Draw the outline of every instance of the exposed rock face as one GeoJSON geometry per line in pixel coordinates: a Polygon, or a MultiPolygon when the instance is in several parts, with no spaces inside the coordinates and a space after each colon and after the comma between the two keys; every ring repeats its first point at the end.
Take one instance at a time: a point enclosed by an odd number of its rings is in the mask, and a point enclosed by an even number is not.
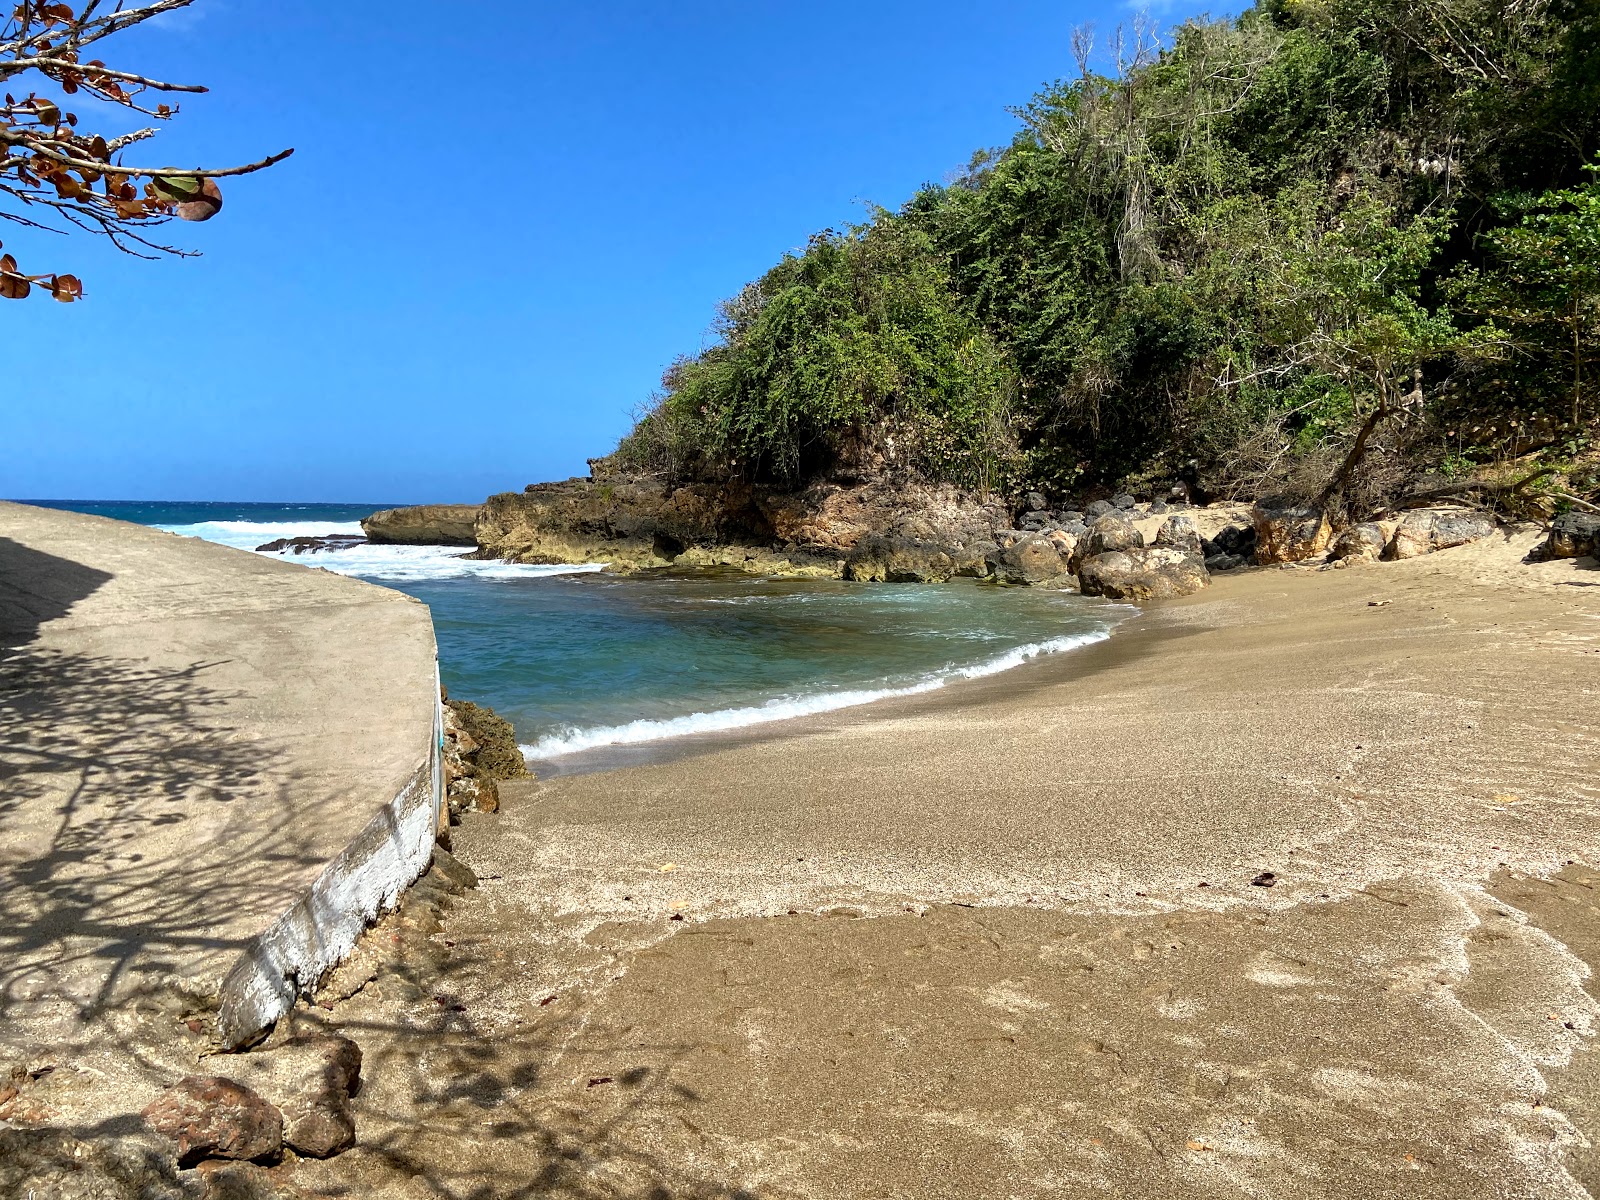
{"type": "Polygon", "coordinates": [[[1493,533],[1497,526],[1492,518],[1481,513],[1445,510],[1418,510],[1406,514],[1389,545],[1386,557],[1396,560],[1408,559],[1478,540],[1493,533]]]}
{"type": "Polygon", "coordinates": [[[648,477],[598,475],[490,497],[476,528],[482,556],[532,562],[607,562],[620,571],[669,566],[725,565],[764,573],[819,574],[865,580],[938,580],[987,573],[985,557],[996,546],[996,531],[1009,526],[1009,516],[999,501],[984,501],[950,486],[878,480],[852,488],[823,482],[798,493],[783,493],[736,483],[668,487],[648,477]]]}
{"type": "Polygon", "coordinates": [[[192,1162],[207,1158],[253,1160],[277,1157],[283,1144],[283,1118],[279,1110],[260,1095],[232,1079],[213,1076],[188,1076],[172,1086],[145,1109],[142,1115],[150,1128],[176,1142],[180,1162],[192,1162]]]}
{"type": "Polygon", "coordinates": [[[361,523],[369,541],[380,544],[402,544],[474,546],[478,544],[474,528],[481,506],[460,504],[440,504],[415,506],[379,511],[364,519],[361,523]]]}
{"type": "Polygon", "coordinates": [[[1101,554],[1126,551],[1145,547],[1144,536],[1124,514],[1115,510],[1108,510],[1093,518],[1084,534],[1077,540],[1070,567],[1076,574],[1084,562],[1101,554]]]}
{"type": "Polygon", "coordinates": [[[1600,558],[1600,514],[1569,512],[1556,517],[1552,523],[1550,535],[1544,546],[1545,555],[1552,558],[1575,558],[1587,556],[1600,558]]]}
{"type": "Polygon", "coordinates": [[[1256,536],[1255,558],[1257,563],[1264,565],[1299,562],[1319,557],[1326,553],[1332,539],[1332,526],[1326,513],[1321,507],[1296,504],[1282,499],[1272,498],[1258,501],[1251,514],[1256,536]]]}
{"type": "Polygon", "coordinates": [[[1210,578],[1199,556],[1168,547],[1155,546],[1105,552],[1086,559],[1079,568],[1078,575],[1082,594],[1141,602],[1170,598],[1189,594],[1208,586],[1210,578]]]}

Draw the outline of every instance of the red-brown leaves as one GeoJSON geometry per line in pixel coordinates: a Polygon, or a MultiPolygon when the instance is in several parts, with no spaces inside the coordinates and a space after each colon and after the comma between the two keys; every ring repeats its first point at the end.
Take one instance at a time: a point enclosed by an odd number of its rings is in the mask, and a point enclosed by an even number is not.
{"type": "Polygon", "coordinates": [[[20,273],[16,259],[9,253],[0,257],[0,298],[13,299],[22,299],[27,297],[32,289],[29,279],[20,273]]]}
{"type": "Polygon", "coordinates": [[[200,194],[194,198],[178,204],[176,209],[177,217],[187,221],[207,221],[222,208],[222,198],[219,186],[214,179],[206,178],[202,182],[200,194]]]}
{"type": "Polygon", "coordinates": [[[69,274],[52,277],[51,288],[54,298],[63,303],[70,303],[82,297],[84,288],[78,278],[69,274]]]}

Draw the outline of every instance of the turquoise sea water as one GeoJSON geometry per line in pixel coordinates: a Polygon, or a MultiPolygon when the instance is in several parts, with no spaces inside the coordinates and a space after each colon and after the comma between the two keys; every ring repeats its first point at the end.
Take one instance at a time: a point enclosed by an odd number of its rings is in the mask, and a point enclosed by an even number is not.
{"type": "MultiPolygon", "coordinates": [[[[428,603],[434,616],[443,679],[453,695],[490,705],[512,721],[531,758],[546,761],[588,749],[733,728],[938,688],[954,680],[992,674],[1042,654],[1061,653],[1102,638],[1130,610],[1056,590],[995,588],[964,580],[936,586],[761,579],[742,574],[611,576],[591,567],[524,566],[462,559],[459,548],[364,546],[355,549],[287,558],[400,589],[428,603]]],[[[383,504],[329,505],[49,502],[63,507],[137,522],[246,549],[286,536],[360,532],[358,520],[383,504]]]]}

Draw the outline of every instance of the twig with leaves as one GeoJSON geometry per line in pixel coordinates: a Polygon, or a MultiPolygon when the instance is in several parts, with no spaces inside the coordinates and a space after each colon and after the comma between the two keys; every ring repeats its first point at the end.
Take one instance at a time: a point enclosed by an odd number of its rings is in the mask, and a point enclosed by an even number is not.
{"type": "MultiPolygon", "coordinates": [[[[80,0],[79,4],[23,0],[0,23],[0,87],[36,74],[39,78],[25,95],[5,94],[0,105],[0,220],[35,229],[66,234],[65,225],[104,236],[121,251],[143,258],[194,253],[146,238],[144,231],[174,218],[200,222],[216,215],[223,203],[218,178],[254,173],[290,157],[292,148],[240,166],[218,168],[129,165],[121,152],[156,135],[155,126],[111,136],[84,128],[77,113],[64,108],[79,96],[167,122],[179,108],[147,97],[171,93],[204,94],[206,87],[163,80],[110,66],[98,58],[83,60],[84,48],[157,16],[189,6],[194,0],[160,0],[127,9],[120,0],[103,13],[105,0],[80,0]]],[[[35,287],[69,303],[84,295],[81,281],[69,273],[29,274],[10,253],[0,255],[0,298],[25,299],[35,287]]]]}

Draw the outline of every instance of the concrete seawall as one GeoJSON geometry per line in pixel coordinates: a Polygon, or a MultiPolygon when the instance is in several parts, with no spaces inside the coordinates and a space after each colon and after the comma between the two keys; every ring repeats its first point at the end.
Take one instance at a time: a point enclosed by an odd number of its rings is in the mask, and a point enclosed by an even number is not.
{"type": "Polygon", "coordinates": [[[402,594],[324,572],[104,518],[0,503],[0,1072],[47,1053],[55,1064],[72,1062],[132,1105],[171,1079],[161,1055],[142,1047],[154,1017],[204,1025],[207,1041],[232,1049],[255,1038],[351,949],[358,935],[428,866],[441,807],[439,696],[433,628],[427,607],[402,594]]]}

